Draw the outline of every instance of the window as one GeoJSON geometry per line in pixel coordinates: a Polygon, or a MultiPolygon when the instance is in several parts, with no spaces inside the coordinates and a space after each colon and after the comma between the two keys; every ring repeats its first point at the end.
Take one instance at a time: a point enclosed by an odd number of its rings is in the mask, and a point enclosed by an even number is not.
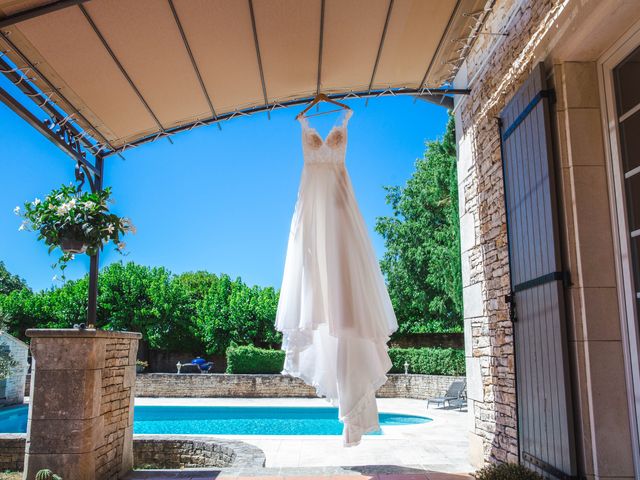
{"type": "Polygon", "coordinates": [[[613,74],[616,110],[620,139],[620,148],[624,204],[626,211],[628,228],[627,232],[630,252],[631,270],[637,307],[636,311],[640,311],[640,87],[640,48],[638,48],[613,69],[613,74]]]}

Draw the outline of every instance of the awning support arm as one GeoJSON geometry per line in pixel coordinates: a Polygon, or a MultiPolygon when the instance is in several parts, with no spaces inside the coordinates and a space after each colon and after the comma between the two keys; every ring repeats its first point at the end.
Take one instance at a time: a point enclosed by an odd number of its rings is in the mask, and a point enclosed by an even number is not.
{"type": "Polygon", "coordinates": [[[73,159],[91,171],[93,175],[100,177],[100,171],[86,159],[86,153],[75,138],[74,134],[71,130],[71,125],[68,123],[62,126],[45,121],[40,120],[8,92],[0,87],[0,101],[6,105],[19,116],[33,127],[46,138],[57,146],[73,159]]]}

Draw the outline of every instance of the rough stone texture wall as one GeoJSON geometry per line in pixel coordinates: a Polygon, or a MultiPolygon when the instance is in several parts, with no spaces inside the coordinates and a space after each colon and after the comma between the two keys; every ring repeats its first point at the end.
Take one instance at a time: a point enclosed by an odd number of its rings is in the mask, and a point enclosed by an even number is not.
{"type": "Polygon", "coordinates": [[[307,398],[316,397],[315,389],[306,385],[299,379],[281,375],[252,375],[236,374],[232,375],[220,374],[179,374],[151,373],[152,374],[137,374],[135,395],[139,397],[303,397],[307,398]]]}
{"type": "MultiPolygon", "coordinates": [[[[260,375],[238,374],[231,375],[209,374],[138,374],[136,381],[136,397],[260,397],[269,398],[288,397],[311,398],[316,397],[315,389],[297,378],[281,375],[260,375]]],[[[423,399],[442,395],[454,380],[463,380],[465,377],[391,374],[378,392],[378,397],[393,398],[397,397],[423,399]]]]}
{"type": "Polygon", "coordinates": [[[4,433],[0,435],[0,472],[5,471],[22,471],[24,467],[24,462],[26,439],[26,434],[8,434],[4,433]]]}
{"type": "Polygon", "coordinates": [[[266,459],[264,452],[258,448],[243,442],[205,437],[191,438],[186,438],[182,435],[174,437],[168,436],[159,437],[155,436],[139,436],[134,441],[134,467],[141,469],[170,469],[238,466],[245,467],[264,467],[266,459]]]}
{"type": "Polygon", "coordinates": [[[8,351],[18,364],[13,370],[11,375],[5,380],[0,380],[0,406],[7,405],[19,404],[23,403],[24,397],[25,385],[28,368],[28,346],[21,341],[4,332],[0,332],[0,350],[8,351]]]}
{"type": "Polygon", "coordinates": [[[534,51],[551,27],[556,16],[567,2],[559,0],[498,0],[487,20],[486,30],[494,32],[509,32],[508,36],[480,36],[457,75],[455,85],[461,87],[472,86],[471,96],[456,100],[456,123],[459,160],[458,164],[465,327],[470,424],[471,463],[478,464],[488,461],[516,462],[518,457],[515,375],[512,328],[504,298],[509,292],[508,254],[499,132],[497,118],[508,100],[522,83],[536,62],[534,51]]]}
{"type": "Polygon", "coordinates": [[[161,373],[177,373],[176,365],[179,361],[182,365],[182,372],[187,373],[198,373],[197,367],[190,367],[194,370],[188,370],[190,361],[200,355],[204,357],[208,361],[213,361],[213,372],[218,373],[224,373],[226,370],[226,357],[223,355],[205,355],[201,352],[167,352],[162,350],[148,349],[146,357],[149,364],[148,372],[161,373]]]}
{"type": "Polygon", "coordinates": [[[102,419],[102,438],[95,452],[95,458],[96,478],[105,479],[115,479],[119,477],[124,459],[123,455],[130,454],[130,449],[125,448],[125,442],[132,442],[133,428],[133,409],[134,395],[132,389],[134,387],[135,363],[137,343],[128,338],[110,338],[105,341],[105,358],[104,367],[101,371],[101,382],[100,415],[102,419]]]}
{"type": "Polygon", "coordinates": [[[412,374],[407,375],[401,374],[390,374],[387,381],[376,393],[377,398],[402,398],[425,399],[443,396],[453,381],[465,380],[465,377],[449,376],[412,374]]]}
{"type": "MultiPolygon", "coordinates": [[[[219,439],[210,437],[200,436],[196,438],[188,438],[183,435],[176,437],[165,435],[161,436],[157,435],[149,436],[139,435],[133,441],[134,463],[135,468],[156,468],[221,467],[233,466],[252,467],[263,467],[265,463],[265,455],[263,451],[256,447],[240,441],[219,439]]],[[[1,433],[0,438],[0,471],[22,471],[24,467],[24,459],[26,440],[26,434],[9,434],[1,433]]]]}
{"type": "Polygon", "coordinates": [[[66,329],[27,329],[27,336],[31,338],[31,346],[34,367],[32,378],[28,434],[25,456],[25,480],[32,480],[36,472],[43,468],[49,468],[64,477],[79,480],[104,480],[117,479],[133,467],[132,437],[133,433],[133,390],[135,383],[135,361],[140,334],[124,332],[66,329]]]}

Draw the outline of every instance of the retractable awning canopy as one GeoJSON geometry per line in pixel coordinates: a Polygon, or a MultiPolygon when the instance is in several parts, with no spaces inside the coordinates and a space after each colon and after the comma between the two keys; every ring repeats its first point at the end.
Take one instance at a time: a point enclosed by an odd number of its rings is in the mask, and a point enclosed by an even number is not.
{"type": "Polygon", "coordinates": [[[72,116],[74,122],[113,151],[200,124],[227,118],[237,112],[304,99],[321,92],[328,93],[365,92],[404,89],[411,91],[440,87],[450,80],[487,0],[100,0],[80,1],[0,0],[0,49],[50,100],[72,116]]]}

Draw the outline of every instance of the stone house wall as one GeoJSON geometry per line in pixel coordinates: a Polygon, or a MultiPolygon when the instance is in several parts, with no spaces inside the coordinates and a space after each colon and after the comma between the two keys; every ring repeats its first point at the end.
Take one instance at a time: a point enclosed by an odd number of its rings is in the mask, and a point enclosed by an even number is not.
{"type": "Polygon", "coordinates": [[[23,342],[10,335],[5,332],[0,332],[0,349],[8,351],[18,364],[13,370],[11,375],[5,380],[0,380],[0,405],[10,405],[23,403],[27,371],[28,371],[28,346],[23,342]]]}
{"type": "MultiPolygon", "coordinates": [[[[228,397],[261,398],[282,398],[287,397],[316,398],[315,389],[305,384],[302,380],[288,376],[267,374],[254,375],[250,374],[169,374],[153,373],[137,375],[135,395],[139,397],[228,397]]],[[[379,398],[408,398],[423,399],[442,396],[454,380],[464,380],[464,377],[409,374],[390,374],[386,383],[376,392],[379,398]]]]}
{"type": "Polygon", "coordinates": [[[139,333],[67,329],[27,329],[27,336],[31,338],[33,362],[30,409],[30,424],[25,459],[25,478],[31,479],[41,468],[49,468],[62,476],[79,480],[107,480],[120,478],[133,467],[132,439],[133,435],[133,411],[136,355],[139,333]]]}
{"type": "Polygon", "coordinates": [[[456,74],[454,86],[471,89],[470,96],[455,98],[464,308],[469,406],[470,451],[472,463],[518,461],[517,415],[513,334],[504,297],[509,291],[509,268],[498,118],[501,111],[538,63],[543,61],[550,85],[555,89],[556,101],[552,105],[552,127],[557,175],[561,242],[565,264],[574,285],[566,290],[569,351],[579,473],[587,478],[633,478],[622,347],[614,265],[614,251],[603,140],[603,127],[597,68],[599,58],[640,16],[640,3],[609,0],[495,0],[483,31],[509,35],[480,35],[456,74]]]}
{"type": "Polygon", "coordinates": [[[487,30],[498,32],[509,31],[509,37],[480,37],[455,80],[466,87],[474,77],[471,95],[458,101],[456,109],[456,125],[458,144],[458,180],[459,184],[463,289],[470,424],[470,446],[472,463],[480,464],[486,461],[518,462],[516,392],[512,326],[504,299],[510,288],[507,239],[499,132],[497,117],[511,95],[515,92],[526,76],[532,63],[520,65],[517,71],[512,70],[531,40],[531,33],[539,28],[557,2],[542,0],[534,2],[507,0],[497,2],[487,22],[487,30]]]}

